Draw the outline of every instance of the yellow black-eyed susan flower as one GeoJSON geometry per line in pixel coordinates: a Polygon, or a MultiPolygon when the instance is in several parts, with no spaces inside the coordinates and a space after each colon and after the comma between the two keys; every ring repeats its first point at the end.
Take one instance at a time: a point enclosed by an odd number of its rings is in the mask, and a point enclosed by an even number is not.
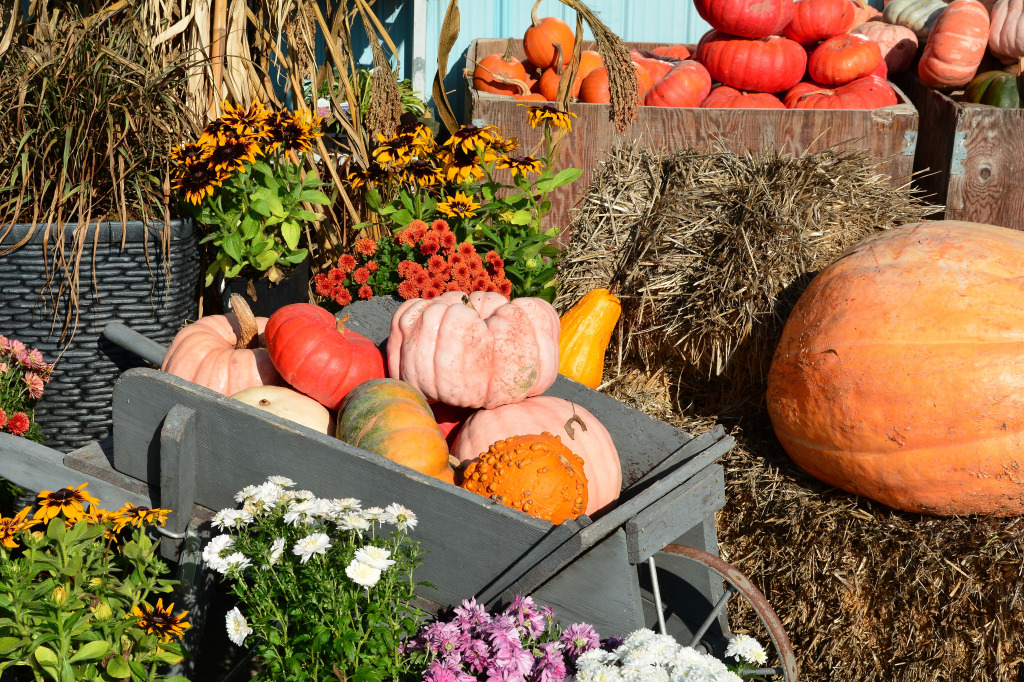
{"type": "Polygon", "coordinates": [[[461,218],[472,217],[476,215],[476,211],[480,208],[481,204],[474,202],[471,197],[460,191],[456,192],[455,196],[437,204],[436,209],[450,217],[459,217],[461,218]]]}
{"type": "Polygon", "coordinates": [[[523,104],[519,106],[527,106],[529,111],[528,116],[528,121],[533,129],[546,122],[559,129],[566,129],[571,131],[571,119],[576,117],[576,114],[559,110],[554,105],[548,104],[533,105],[523,104]]]}
{"type": "Polygon", "coordinates": [[[230,173],[215,171],[209,159],[185,163],[177,167],[172,174],[172,185],[177,191],[182,193],[186,202],[196,205],[200,204],[206,196],[212,196],[214,189],[221,186],[230,173]]]}
{"type": "Polygon", "coordinates": [[[208,161],[213,170],[230,172],[243,171],[245,162],[252,164],[255,160],[256,156],[264,154],[257,139],[238,135],[230,127],[217,134],[215,143],[212,144],[208,161]]]}
{"type": "Polygon", "coordinates": [[[525,176],[527,172],[540,173],[544,166],[543,161],[536,159],[531,156],[506,156],[499,159],[497,164],[499,168],[509,169],[513,177],[519,174],[525,176]]]}
{"type": "Polygon", "coordinates": [[[399,177],[401,182],[409,184],[415,184],[421,187],[430,187],[441,183],[442,178],[440,169],[436,168],[428,159],[417,159],[406,164],[399,173],[399,177]]]}
{"type": "Polygon", "coordinates": [[[444,176],[447,181],[456,184],[461,184],[470,179],[482,179],[487,175],[481,165],[480,157],[475,153],[466,153],[461,148],[448,151],[439,157],[444,165],[444,176]]]}
{"type": "Polygon", "coordinates": [[[173,615],[174,603],[164,608],[161,597],[157,602],[156,606],[152,606],[144,602],[134,607],[130,616],[137,618],[137,625],[147,633],[158,635],[160,640],[166,642],[174,638],[180,639],[184,634],[184,630],[192,627],[184,619],[188,611],[183,612],[177,616],[173,615]]]}
{"type": "Polygon", "coordinates": [[[181,164],[208,158],[212,150],[209,145],[197,143],[187,143],[174,147],[170,155],[171,160],[176,164],[181,164]]]}
{"type": "Polygon", "coordinates": [[[491,147],[495,152],[508,155],[517,150],[520,145],[519,139],[515,137],[507,137],[493,143],[491,147]]]}
{"type": "Polygon", "coordinates": [[[277,118],[277,127],[271,130],[272,135],[279,132],[281,147],[286,150],[304,153],[310,151],[315,140],[322,136],[321,124],[323,120],[307,109],[303,109],[295,112],[280,112],[277,118]]]}
{"type": "Polygon", "coordinates": [[[266,127],[270,112],[259,102],[254,102],[247,108],[235,107],[225,100],[221,105],[223,113],[220,119],[223,125],[232,129],[240,136],[251,136],[262,137],[266,132],[266,127]]]}
{"type": "Polygon", "coordinates": [[[161,526],[165,524],[170,511],[166,509],[150,508],[142,506],[137,507],[127,502],[125,506],[113,513],[114,530],[118,532],[127,526],[142,527],[146,525],[157,525],[161,526]]]}
{"type": "Polygon", "coordinates": [[[41,491],[37,496],[39,500],[39,508],[32,517],[45,523],[62,512],[66,519],[75,520],[82,518],[85,514],[84,504],[87,502],[91,504],[98,504],[98,500],[84,490],[88,483],[84,483],[74,488],[68,487],[53,491],[41,491]]]}
{"type": "Polygon", "coordinates": [[[401,134],[389,139],[378,133],[378,144],[373,152],[373,157],[376,162],[382,165],[402,165],[411,161],[413,154],[409,144],[413,141],[412,135],[401,134]]]}
{"type": "Polygon", "coordinates": [[[39,521],[26,518],[32,507],[25,507],[13,517],[9,518],[0,518],[0,544],[8,548],[15,548],[19,546],[15,538],[18,533],[40,522],[39,521]]]}
{"type": "Polygon", "coordinates": [[[357,188],[367,185],[369,183],[378,184],[386,181],[391,177],[389,172],[379,164],[375,162],[371,162],[369,168],[365,169],[358,168],[350,172],[347,177],[352,187],[357,188]]]}
{"type": "Polygon", "coordinates": [[[478,147],[489,147],[497,141],[501,140],[500,130],[493,126],[478,127],[471,124],[464,126],[452,134],[450,138],[444,142],[444,147],[454,150],[460,149],[465,152],[471,153],[478,147]]]}

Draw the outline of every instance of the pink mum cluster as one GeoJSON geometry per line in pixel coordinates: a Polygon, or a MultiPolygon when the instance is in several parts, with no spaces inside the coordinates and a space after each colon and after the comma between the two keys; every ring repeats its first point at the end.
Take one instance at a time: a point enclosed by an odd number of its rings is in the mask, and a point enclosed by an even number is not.
{"type": "Polygon", "coordinates": [[[575,661],[583,652],[600,647],[602,643],[592,625],[579,623],[560,631],[551,608],[534,604],[531,597],[517,596],[509,607],[499,614],[491,615],[474,599],[463,601],[461,607],[454,609],[454,618],[448,621],[438,620],[423,628],[416,639],[409,644],[411,649],[427,651],[430,662],[423,676],[424,682],[560,682],[575,671],[575,661]]]}
{"type": "Polygon", "coordinates": [[[31,409],[35,402],[42,397],[45,385],[49,382],[54,366],[44,360],[41,350],[27,348],[23,343],[0,335],[0,431],[7,431],[17,436],[24,436],[31,426],[31,409]]]}

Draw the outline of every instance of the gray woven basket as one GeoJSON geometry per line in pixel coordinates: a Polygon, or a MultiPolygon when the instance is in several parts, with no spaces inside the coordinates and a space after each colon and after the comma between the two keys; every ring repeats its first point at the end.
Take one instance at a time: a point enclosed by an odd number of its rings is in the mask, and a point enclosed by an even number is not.
{"type": "MultiPolygon", "coordinates": [[[[43,228],[38,228],[28,243],[0,257],[0,334],[41,350],[47,362],[57,361],[55,371],[35,411],[48,446],[67,452],[104,438],[111,432],[112,393],[114,382],[122,371],[148,363],[103,339],[100,332],[107,323],[119,321],[153,340],[167,345],[186,320],[196,319],[200,269],[198,239],[191,220],[175,220],[166,258],[161,247],[162,223],[128,222],[125,247],[121,249],[122,223],[102,223],[91,226],[80,266],[79,324],[70,341],[60,338],[69,303],[67,292],[56,301],[61,275],[47,286],[44,264],[43,228]],[[169,278],[163,268],[169,257],[169,278]]],[[[4,245],[15,244],[27,234],[30,225],[17,223],[4,239],[4,245]]],[[[58,232],[52,227],[48,249],[51,255],[58,232]]],[[[74,225],[65,227],[65,240],[70,240],[74,225]]]]}

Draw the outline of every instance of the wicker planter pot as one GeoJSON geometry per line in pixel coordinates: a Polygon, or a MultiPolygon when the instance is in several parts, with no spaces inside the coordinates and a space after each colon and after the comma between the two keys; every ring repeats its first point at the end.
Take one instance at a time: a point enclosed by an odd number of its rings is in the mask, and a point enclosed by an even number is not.
{"type": "MultiPolygon", "coordinates": [[[[197,236],[192,220],[175,220],[166,256],[161,247],[162,223],[102,223],[91,225],[80,266],[79,320],[73,335],[61,340],[63,324],[71,303],[67,292],[56,297],[64,276],[59,272],[48,285],[44,265],[44,229],[38,228],[28,243],[0,257],[0,290],[4,298],[0,310],[0,334],[40,349],[48,362],[57,362],[52,378],[36,408],[36,418],[42,428],[47,446],[67,452],[104,438],[111,432],[112,393],[114,381],[122,371],[148,363],[100,337],[104,325],[118,320],[159,343],[168,344],[186,320],[196,319],[200,267],[197,236]],[[127,232],[123,250],[121,244],[123,228],[127,232]]],[[[16,244],[29,232],[29,224],[16,224],[3,243],[16,244]]],[[[53,227],[46,250],[51,261],[57,232],[53,227]]],[[[74,225],[65,227],[65,239],[70,240],[74,225]]]]}

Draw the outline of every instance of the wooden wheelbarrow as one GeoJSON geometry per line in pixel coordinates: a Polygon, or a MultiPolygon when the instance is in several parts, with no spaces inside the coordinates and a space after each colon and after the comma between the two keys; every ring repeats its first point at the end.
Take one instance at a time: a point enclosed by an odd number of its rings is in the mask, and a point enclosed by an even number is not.
{"type": "MultiPolygon", "coordinates": [[[[428,605],[453,605],[471,596],[493,608],[520,593],[553,607],[562,623],[589,622],[603,634],[625,634],[642,627],[655,627],[722,657],[729,632],[725,604],[731,594],[741,593],[761,617],[778,654],[777,674],[796,680],[795,658],[783,628],[765,598],[739,572],[718,558],[714,513],[725,501],[723,468],[717,462],[735,443],[720,425],[695,437],[562,376],[545,394],[569,399],[591,411],[610,431],[622,462],[623,488],[618,505],[595,521],[586,516],[556,526],[401,466],[389,460],[155,369],[142,368],[125,371],[113,389],[113,443],[99,443],[64,456],[37,445],[0,438],[0,475],[32,489],[89,482],[91,491],[108,505],[123,502],[174,509],[167,525],[166,557],[173,559],[185,551],[194,572],[200,572],[201,527],[214,510],[235,507],[234,493],[271,475],[285,475],[321,497],[356,497],[369,507],[399,502],[413,510],[420,520],[413,536],[427,552],[415,578],[433,585],[417,594],[428,605]]],[[[397,301],[380,298],[346,307],[349,326],[383,346],[397,301]]],[[[104,336],[157,365],[166,350],[117,323],[106,328],[104,336]]]]}

